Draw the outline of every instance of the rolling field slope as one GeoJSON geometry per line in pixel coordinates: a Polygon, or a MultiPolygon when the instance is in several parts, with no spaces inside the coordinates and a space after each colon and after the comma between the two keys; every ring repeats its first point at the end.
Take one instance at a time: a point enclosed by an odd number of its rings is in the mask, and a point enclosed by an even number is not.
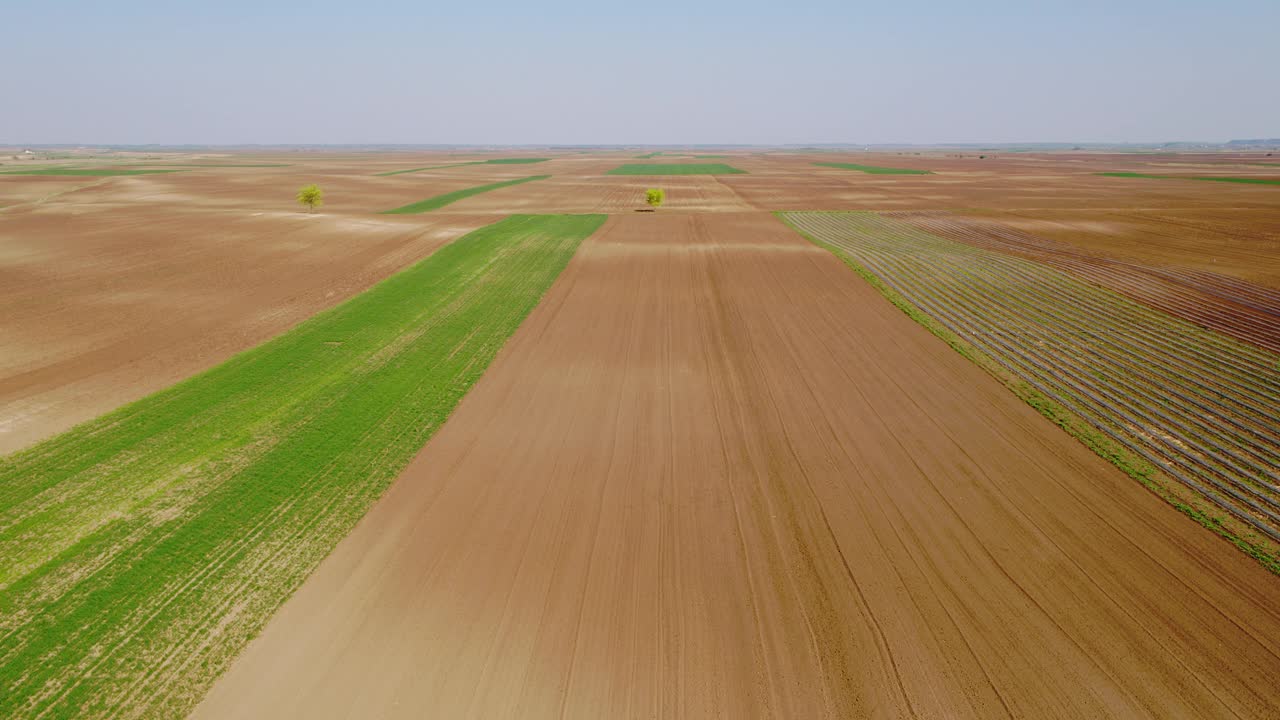
{"type": "MultiPolygon", "coordinates": [[[[12,208],[0,224],[0,308],[0,404],[0,455],[13,452],[185,379],[265,341],[425,257],[440,246],[499,218],[493,215],[405,216],[341,216],[243,208],[240,198],[196,207],[167,200],[226,186],[232,177],[221,172],[192,187],[168,187],[175,178],[190,183],[195,174],[93,179],[94,187],[71,191],[42,205],[12,208]],[[156,184],[164,189],[166,200],[150,202],[136,197],[156,184]],[[139,188],[116,188],[116,184],[136,184],[139,188]]],[[[370,204],[384,208],[393,194],[374,197],[370,204]]],[[[39,178],[39,183],[68,182],[65,178],[39,178]]]]}
{"type": "Polygon", "coordinates": [[[764,213],[666,213],[617,215],[591,237],[452,417],[375,507],[276,616],[197,710],[196,718],[831,718],[896,717],[940,718],[1263,717],[1279,703],[1280,583],[1262,567],[1195,525],[1044,419],[992,378],[900,313],[841,262],[764,213]]]}
{"type": "Polygon", "coordinates": [[[471,233],[370,290],[225,364],[20,453],[0,458],[0,717],[180,717],[280,604],[351,527],[447,416],[604,216],[516,216],[471,233]]]}

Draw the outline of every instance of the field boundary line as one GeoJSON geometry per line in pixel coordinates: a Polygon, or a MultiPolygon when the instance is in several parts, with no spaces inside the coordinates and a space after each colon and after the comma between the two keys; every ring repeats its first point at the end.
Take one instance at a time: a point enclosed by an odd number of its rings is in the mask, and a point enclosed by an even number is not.
{"type": "Polygon", "coordinates": [[[1001,383],[1023,401],[1085,446],[1190,518],[1229,542],[1276,575],[1280,575],[1280,557],[1249,541],[1224,524],[1222,519],[1189,502],[1171,489],[1175,486],[1171,479],[1148,462],[1099,432],[1077,415],[1059,404],[1002,366],[984,352],[956,334],[919,308],[904,295],[893,289],[855,259],[837,247],[815,237],[792,222],[786,213],[799,211],[774,211],[775,215],[800,236],[831,253],[871,286],[884,298],[918,324],[1001,383]]]}

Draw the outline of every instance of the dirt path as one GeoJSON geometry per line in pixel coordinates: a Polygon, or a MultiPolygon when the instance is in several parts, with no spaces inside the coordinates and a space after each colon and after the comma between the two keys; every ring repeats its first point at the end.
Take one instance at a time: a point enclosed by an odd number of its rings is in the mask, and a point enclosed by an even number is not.
{"type": "Polygon", "coordinates": [[[809,245],[766,214],[619,216],[591,239],[452,417],[400,479],[269,625],[196,712],[202,718],[447,718],[1261,717],[1280,705],[1280,582],[1104,463],[892,307],[832,256],[809,245]]]}

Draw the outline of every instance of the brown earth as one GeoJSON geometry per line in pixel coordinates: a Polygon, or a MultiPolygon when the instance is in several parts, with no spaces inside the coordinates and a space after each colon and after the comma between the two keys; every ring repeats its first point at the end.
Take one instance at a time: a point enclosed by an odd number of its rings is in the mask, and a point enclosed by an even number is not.
{"type": "MultiPolygon", "coordinates": [[[[293,211],[237,210],[143,202],[132,204],[44,204],[0,214],[0,339],[0,454],[15,450],[172,384],[270,338],[310,316],[345,299],[493,218],[457,215],[411,220],[390,216],[310,215],[293,211]]],[[[140,178],[112,178],[117,185],[140,178]]]]}
{"type": "Polygon", "coordinates": [[[476,153],[302,153],[197,155],[155,160],[126,155],[121,161],[74,159],[43,164],[162,167],[167,163],[286,163],[284,167],[187,167],[181,173],[109,178],[0,175],[0,299],[7,311],[0,320],[0,453],[19,448],[210,366],[365,287],[469,229],[512,212],[631,212],[642,207],[643,189],[657,185],[667,190],[666,213],[796,209],[961,210],[1104,257],[1162,267],[1206,271],[1280,289],[1280,189],[1267,186],[1097,177],[1106,169],[1169,173],[1168,164],[1240,174],[1270,172],[1263,154],[994,154],[980,160],[975,153],[814,153],[733,151],[723,161],[748,171],[746,175],[651,178],[606,175],[607,170],[634,159],[634,152],[528,153],[553,159],[532,165],[470,165],[388,176],[377,173],[494,157],[476,153]],[[477,195],[427,215],[400,218],[379,216],[377,212],[454,190],[534,174],[551,174],[550,179],[477,195]],[[934,170],[927,176],[882,176],[812,165],[819,160],[934,170]],[[292,190],[313,180],[326,189],[326,206],[313,218],[297,212],[292,190]]]}
{"type": "Polygon", "coordinates": [[[1280,196],[1269,207],[1243,210],[1232,207],[1189,209],[1180,207],[1151,209],[1101,210],[1046,209],[1031,211],[989,211],[972,213],[1042,238],[1074,246],[1085,252],[1157,267],[1175,267],[1228,275],[1271,288],[1280,287],[1280,196]]]}
{"type": "Polygon", "coordinates": [[[898,312],[842,264],[763,213],[619,215],[591,239],[452,417],[383,499],[279,614],[196,712],[197,717],[845,718],[864,717],[1265,717],[1279,705],[1280,582],[1059,431],[992,379],[898,312]]]}
{"type": "Polygon", "coordinates": [[[944,210],[1076,248],[1081,254],[1181,273],[1211,273],[1280,288],[1280,187],[1097,177],[1100,171],[1274,176],[1260,155],[880,153],[729,152],[746,175],[649,178],[605,175],[636,152],[528,153],[555,159],[532,165],[476,165],[381,177],[378,172],[493,157],[474,153],[292,153],[172,158],[177,161],[282,162],[278,168],[193,168],[181,173],[114,178],[0,176],[0,454],[33,442],[209,367],[356,293],[469,230],[513,212],[609,212],[617,215],[584,249],[444,428],[384,499],[276,619],[199,711],[204,717],[422,717],[545,717],[1266,717],[1279,703],[1280,585],[1273,576],[1118,473],[887,304],[849,270],[760,211],[789,209],[944,210]],[[423,216],[380,216],[379,211],[466,187],[543,173],[554,177],[472,197],[423,216]],[[934,170],[928,176],[879,176],[812,165],[819,160],[934,170]],[[326,206],[313,216],[297,211],[292,192],[311,181],[326,188],[326,206]],[[667,188],[668,203],[659,214],[636,214],[645,187],[667,188]]]}
{"type": "MultiPolygon", "coordinates": [[[[1251,283],[1213,271],[1218,256],[1210,257],[1207,267],[1198,266],[1208,252],[1242,252],[1238,267],[1247,267],[1250,254],[1256,259],[1253,269],[1276,275],[1280,270],[1263,261],[1266,253],[1257,251],[1268,241],[1254,241],[1252,249],[1224,230],[1226,224],[1212,229],[1166,220],[1164,231],[1171,240],[1170,244],[1143,243],[1138,233],[1109,226],[1101,230],[1091,225],[1093,232],[1113,233],[1134,241],[1130,247],[1149,256],[1155,251],[1165,250],[1164,262],[1124,258],[1125,250],[1107,247],[1111,252],[1091,252],[1085,243],[1053,240],[1044,227],[1061,230],[1073,223],[1023,219],[1009,212],[994,216],[1000,220],[934,211],[910,211],[884,214],[906,221],[933,235],[993,251],[1019,256],[1066,272],[1094,285],[1104,287],[1168,314],[1280,354],[1280,293],[1262,283],[1251,283]],[[1034,228],[1035,233],[1021,230],[1018,226],[1034,228]]],[[[1279,242],[1274,255],[1280,257],[1279,242]]]]}

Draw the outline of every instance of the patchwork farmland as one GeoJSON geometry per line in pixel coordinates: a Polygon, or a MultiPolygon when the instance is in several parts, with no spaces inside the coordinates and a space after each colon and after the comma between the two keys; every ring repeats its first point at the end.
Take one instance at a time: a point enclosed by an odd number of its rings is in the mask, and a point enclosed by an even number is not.
{"type": "Polygon", "coordinates": [[[1280,700],[1280,423],[1280,199],[1274,166],[1261,153],[869,153],[772,149],[622,148],[584,151],[119,153],[0,163],[0,467],[0,716],[17,718],[664,717],[1270,717],[1280,700]],[[297,188],[315,182],[325,194],[313,213],[293,201],[297,188]],[[645,206],[647,188],[666,191],[661,208],[645,206]]]}

